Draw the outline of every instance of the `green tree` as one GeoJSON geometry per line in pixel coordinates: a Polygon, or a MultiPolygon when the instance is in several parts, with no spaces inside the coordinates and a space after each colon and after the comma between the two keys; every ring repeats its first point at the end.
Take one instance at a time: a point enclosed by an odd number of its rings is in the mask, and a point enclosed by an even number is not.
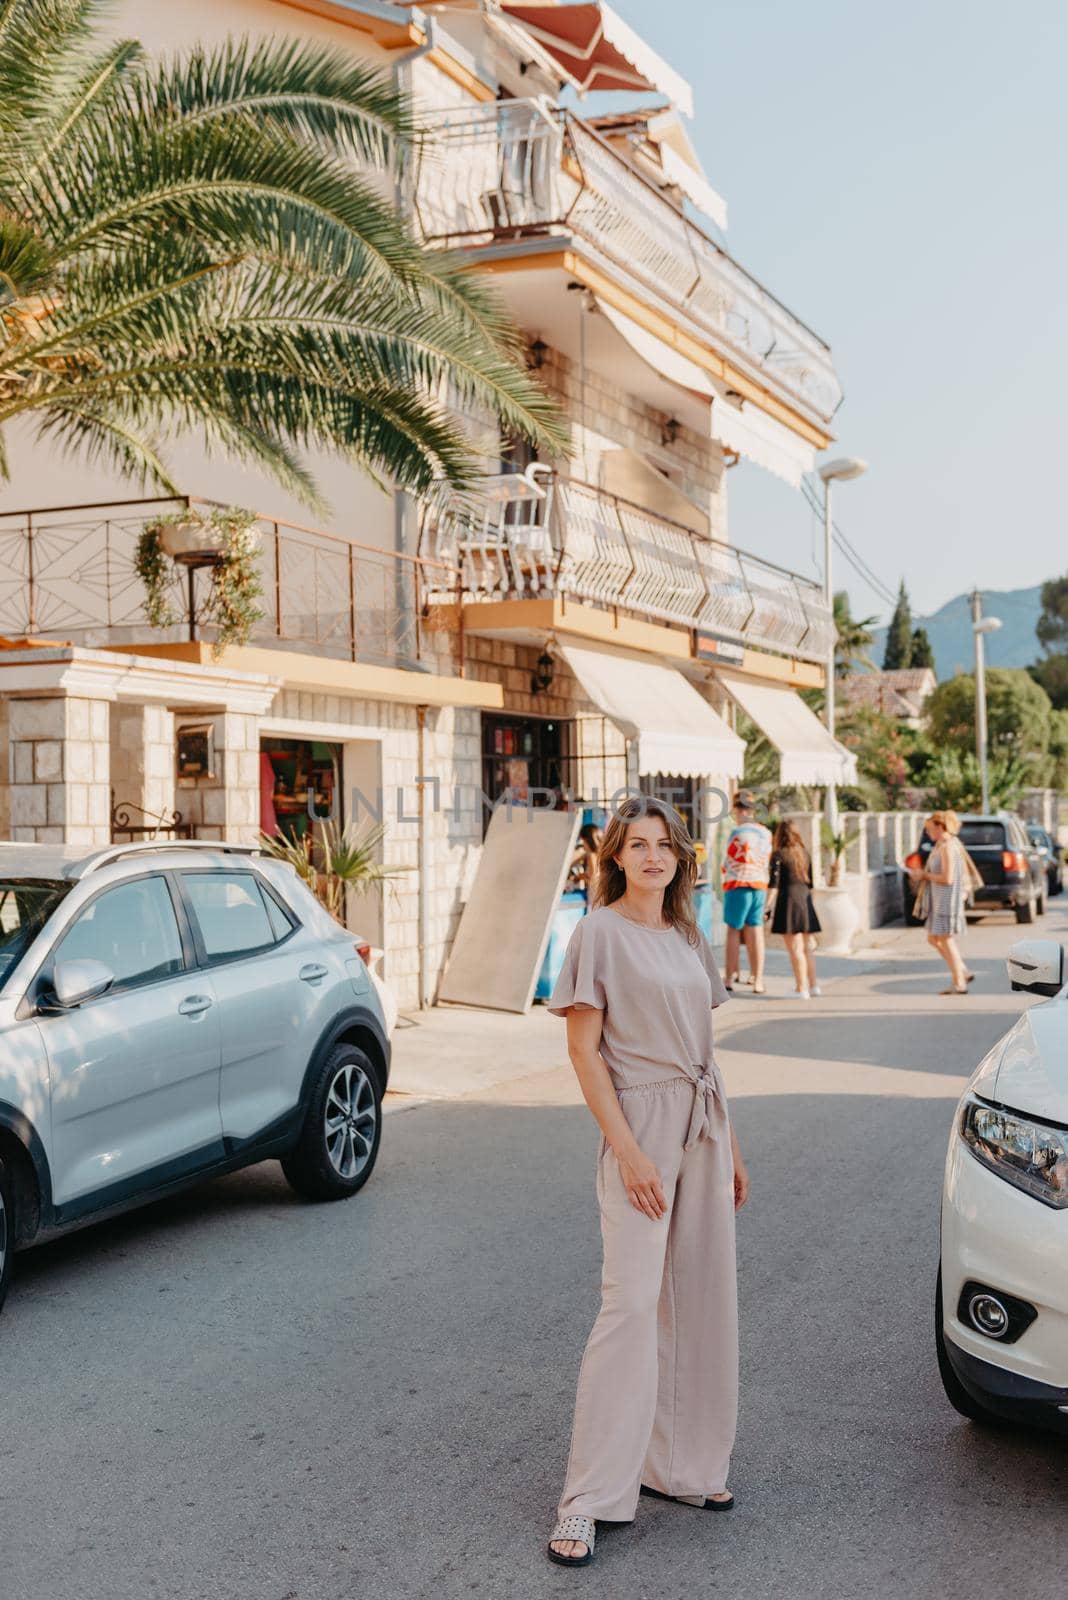
{"type": "Polygon", "coordinates": [[[1068,708],[1068,654],[1052,653],[1045,656],[1031,666],[1028,670],[1033,679],[1047,692],[1054,707],[1060,709],[1068,708]]]}
{"type": "MultiPolygon", "coordinates": [[[[965,812],[982,810],[982,787],[978,759],[974,752],[949,747],[939,751],[928,763],[924,779],[931,805],[965,812]]],[[[1011,808],[1016,804],[1021,788],[1030,781],[1025,764],[1013,756],[995,755],[988,760],[988,781],[990,802],[992,809],[1011,808]]]]}
{"type": "Polygon", "coordinates": [[[1068,652],[1068,575],[1047,581],[1041,587],[1041,611],[1036,627],[1037,638],[1046,651],[1068,652]]]}
{"type": "Polygon", "coordinates": [[[900,584],[898,598],[887,632],[883,664],[883,670],[897,670],[910,667],[913,632],[910,606],[905,584],[903,579],[900,584]]]}
{"type": "Polygon", "coordinates": [[[476,456],[461,413],[497,417],[503,427],[553,448],[562,444],[555,408],[524,368],[511,327],[482,281],[453,260],[421,248],[382,189],[382,178],[399,174],[417,139],[409,104],[389,78],[322,44],[282,38],[201,47],[163,63],[148,61],[137,42],[106,39],[107,0],[0,0],[0,477],[6,424],[29,423],[44,440],[169,493],[178,489],[164,456],[164,441],[193,429],[212,447],[270,474],[288,490],[315,504],[318,493],[305,456],[330,450],[418,495],[442,479],[463,486],[476,476],[476,456]]]}
{"type": "MultiPolygon", "coordinates": [[[[1051,732],[1051,703],[1045,691],[1022,669],[991,668],[986,671],[988,733],[990,753],[1022,762],[1032,783],[1045,781],[1051,732]]],[[[960,674],[938,686],[927,701],[924,720],[935,751],[949,747],[963,754],[975,750],[975,682],[973,674],[960,674]]]]}
{"type": "Polygon", "coordinates": [[[919,626],[912,631],[910,653],[910,666],[914,668],[929,668],[933,670],[935,666],[934,651],[925,627],[919,626]]]}
{"type": "Polygon", "coordinates": [[[1054,787],[1060,790],[1068,789],[1068,709],[1056,708],[1051,712],[1049,751],[1051,770],[1048,781],[1054,787]]]}
{"type": "Polygon", "coordinates": [[[874,664],[868,652],[873,641],[872,628],[877,620],[873,617],[858,619],[852,617],[849,597],[846,591],[837,591],[833,598],[833,618],[837,636],[835,656],[836,664],[836,676],[844,676],[858,667],[865,669],[874,669],[874,664]]]}
{"type": "Polygon", "coordinates": [[[1036,627],[1036,634],[1043,648],[1043,655],[1029,670],[1034,678],[1048,693],[1055,707],[1061,709],[1068,708],[1068,576],[1046,581],[1041,588],[1041,611],[1036,627]]]}

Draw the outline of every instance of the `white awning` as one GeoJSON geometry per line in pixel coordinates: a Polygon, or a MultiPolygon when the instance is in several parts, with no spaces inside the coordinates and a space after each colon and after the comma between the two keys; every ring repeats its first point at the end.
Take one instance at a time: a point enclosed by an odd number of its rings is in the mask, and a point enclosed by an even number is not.
{"type": "Polygon", "coordinates": [[[586,694],[628,739],[637,741],[639,775],[710,776],[742,777],[745,745],[686,678],[675,670],[650,661],[558,642],[554,647],[576,677],[586,694]]]}
{"type": "Polygon", "coordinates": [[[780,779],[783,784],[808,784],[823,785],[856,782],[856,758],[831,735],[823,724],[795,691],[784,686],[750,678],[718,668],[715,675],[734,701],[761,730],[780,753],[780,779]]]}
{"type": "Polygon", "coordinates": [[[659,144],[659,151],[665,179],[682,190],[683,194],[720,228],[727,230],[727,203],[703,176],[685,161],[673,148],[666,144],[659,144]]]}
{"type": "Polygon", "coordinates": [[[773,418],[750,403],[741,408],[723,397],[721,387],[697,364],[600,297],[595,297],[598,310],[648,368],[662,379],[701,398],[711,400],[709,429],[711,438],[785,480],[797,490],[804,475],[815,470],[815,448],[773,418]]]}
{"type": "Polygon", "coordinates": [[[583,93],[598,91],[651,91],[664,94],[686,116],[693,117],[693,95],[691,85],[673,70],[633,29],[607,5],[599,3],[558,4],[556,0],[528,0],[524,5],[502,0],[500,12],[519,23],[550,54],[563,75],[583,93]]]}
{"type": "Polygon", "coordinates": [[[599,297],[595,296],[598,309],[639,357],[660,376],[679,386],[709,398],[717,394],[713,382],[700,367],[632,319],[599,297]]]}
{"type": "Polygon", "coordinates": [[[803,476],[815,470],[815,448],[766,413],[749,403],[742,409],[717,395],[712,407],[711,435],[725,446],[783,479],[796,489],[800,487],[803,476]]]}

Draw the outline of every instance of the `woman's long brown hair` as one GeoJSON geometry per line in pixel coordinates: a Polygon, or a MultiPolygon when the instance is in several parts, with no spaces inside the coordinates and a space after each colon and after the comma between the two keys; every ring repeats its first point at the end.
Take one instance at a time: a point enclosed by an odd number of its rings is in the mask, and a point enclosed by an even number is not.
{"type": "Polygon", "coordinates": [[[672,850],[677,862],[676,872],[664,893],[663,912],[672,925],[684,932],[690,945],[697,945],[700,937],[693,903],[693,890],[698,874],[695,846],[683,817],[665,802],[643,796],[631,796],[626,799],[610,817],[597,856],[597,873],[594,906],[608,906],[622,897],[626,889],[626,876],[614,859],[622,853],[629,825],[634,821],[649,816],[661,818],[667,830],[672,850]]]}
{"type": "Polygon", "coordinates": [[[796,825],[784,819],[777,824],[773,842],[774,848],[787,863],[795,876],[806,880],[811,870],[811,858],[796,825]]]}

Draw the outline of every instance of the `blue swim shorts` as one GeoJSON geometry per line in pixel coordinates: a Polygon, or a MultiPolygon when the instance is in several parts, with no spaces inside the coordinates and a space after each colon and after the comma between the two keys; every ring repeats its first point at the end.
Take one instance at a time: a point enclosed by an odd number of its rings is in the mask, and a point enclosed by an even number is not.
{"type": "Polygon", "coordinates": [[[739,931],[747,926],[760,927],[763,923],[767,889],[743,887],[730,889],[724,892],[723,908],[725,921],[728,927],[739,931]]]}

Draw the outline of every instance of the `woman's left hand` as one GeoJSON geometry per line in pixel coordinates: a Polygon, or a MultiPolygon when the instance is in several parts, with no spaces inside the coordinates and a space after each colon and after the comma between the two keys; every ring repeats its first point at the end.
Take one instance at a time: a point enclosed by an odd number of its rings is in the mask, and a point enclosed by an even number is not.
{"type": "Polygon", "coordinates": [[[749,1196],[750,1188],[750,1180],[747,1168],[741,1158],[736,1156],[733,1182],[735,1211],[740,1210],[745,1204],[749,1196]]]}

